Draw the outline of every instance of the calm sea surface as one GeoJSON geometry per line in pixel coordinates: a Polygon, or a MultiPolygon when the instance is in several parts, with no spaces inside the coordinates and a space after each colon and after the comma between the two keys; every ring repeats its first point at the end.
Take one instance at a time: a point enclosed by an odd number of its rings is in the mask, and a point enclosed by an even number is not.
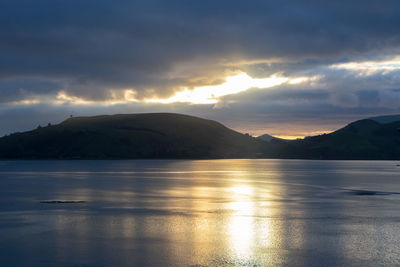
{"type": "Polygon", "coordinates": [[[400,266],[400,185],[400,162],[388,161],[333,161],[259,160],[148,160],[126,161],[0,161],[0,266],[400,266]],[[79,201],[75,203],[54,203],[50,201],[79,201]]]}

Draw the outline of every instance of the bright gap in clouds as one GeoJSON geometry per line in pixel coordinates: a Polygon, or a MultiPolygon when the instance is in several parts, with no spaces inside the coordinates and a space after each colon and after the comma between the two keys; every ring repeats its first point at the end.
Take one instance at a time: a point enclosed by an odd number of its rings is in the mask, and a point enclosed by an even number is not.
{"type": "Polygon", "coordinates": [[[371,61],[373,60],[367,61],[351,62],[335,64],[330,66],[330,68],[337,69],[343,69],[357,72],[361,75],[369,75],[373,74],[377,72],[384,72],[382,73],[398,70],[400,70],[400,56],[396,56],[391,59],[387,60],[375,61],[371,61]]]}
{"type": "Polygon", "coordinates": [[[221,97],[228,95],[240,93],[252,88],[270,88],[286,83],[295,84],[304,82],[312,78],[306,77],[301,77],[291,78],[274,75],[267,78],[253,78],[244,72],[237,75],[228,77],[227,77],[225,82],[219,85],[205,86],[200,87],[190,90],[186,88],[182,91],[178,92],[174,95],[168,98],[162,99],[145,99],[144,102],[151,103],[161,103],[166,104],[179,102],[195,104],[214,104],[218,102],[221,97]]]}
{"type": "Polygon", "coordinates": [[[265,89],[285,84],[297,84],[309,81],[313,81],[319,78],[318,76],[306,77],[286,77],[275,74],[266,78],[252,78],[247,74],[242,72],[234,76],[227,77],[225,82],[219,85],[205,86],[198,87],[191,90],[185,87],[183,91],[176,92],[173,96],[166,98],[158,98],[136,99],[136,92],[132,89],[126,89],[121,91],[115,90],[110,90],[110,95],[109,99],[97,101],[85,99],[74,95],[70,95],[65,91],[59,91],[55,100],[43,99],[33,99],[21,101],[17,103],[12,104],[17,105],[32,104],[34,100],[36,104],[44,101],[50,101],[52,104],[57,105],[69,104],[86,106],[95,105],[101,105],[105,106],[121,104],[126,104],[134,102],[141,103],[155,103],[166,104],[177,103],[200,104],[216,104],[220,101],[222,97],[243,92],[253,88],[265,89]]]}

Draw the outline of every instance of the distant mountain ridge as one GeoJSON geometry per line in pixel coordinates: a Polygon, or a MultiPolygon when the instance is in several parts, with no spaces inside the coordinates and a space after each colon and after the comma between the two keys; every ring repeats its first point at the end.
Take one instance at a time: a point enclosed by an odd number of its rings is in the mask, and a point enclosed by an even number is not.
{"type": "Polygon", "coordinates": [[[285,139],[279,138],[268,134],[265,134],[261,135],[257,137],[255,137],[259,140],[265,141],[269,142],[273,140],[287,140],[285,139]]]}
{"type": "Polygon", "coordinates": [[[170,113],[147,113],[143,114],[125,114],[70,118],[57,125],[38,128],[27,132],[11,134],[0,139],[0,158],[5,159],[127,159],[150,158],[280,158],[307,159],[400,159],[400,119],[400,115],[377,117],[356,121],[332,133],[309,137],[303,139],[291,140],[280,139],[268,135],[256,138],[232,130],[217,122],[186,115],[170,113]]]}

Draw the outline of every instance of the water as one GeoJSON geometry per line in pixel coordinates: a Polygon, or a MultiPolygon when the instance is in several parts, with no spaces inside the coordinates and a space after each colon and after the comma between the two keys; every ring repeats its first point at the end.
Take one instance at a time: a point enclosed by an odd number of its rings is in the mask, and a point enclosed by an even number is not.
{"type": "Polygon", "coordinates": [[[260,160],[160,160],[126,161],[0,161],[0,266],[368,266],[400,266],[400,168],[395,161],[332,161],[260,160]],[[75,203],[41,203],[44,201],[82,201],[75,203]]]}

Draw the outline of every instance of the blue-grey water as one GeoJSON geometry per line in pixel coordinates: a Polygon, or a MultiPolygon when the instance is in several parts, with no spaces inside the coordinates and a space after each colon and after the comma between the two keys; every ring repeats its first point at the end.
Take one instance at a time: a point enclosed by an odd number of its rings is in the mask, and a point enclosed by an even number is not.
{"type": "Polygon", "coordinates": [[[147,160],[125,161],[0,161],[0,266],[400,266],[400,168],[396,161],[330,161],[258,160],[147,160]],[[82,201],[74,203],[51,203],[51,201],[82,201]]]}

